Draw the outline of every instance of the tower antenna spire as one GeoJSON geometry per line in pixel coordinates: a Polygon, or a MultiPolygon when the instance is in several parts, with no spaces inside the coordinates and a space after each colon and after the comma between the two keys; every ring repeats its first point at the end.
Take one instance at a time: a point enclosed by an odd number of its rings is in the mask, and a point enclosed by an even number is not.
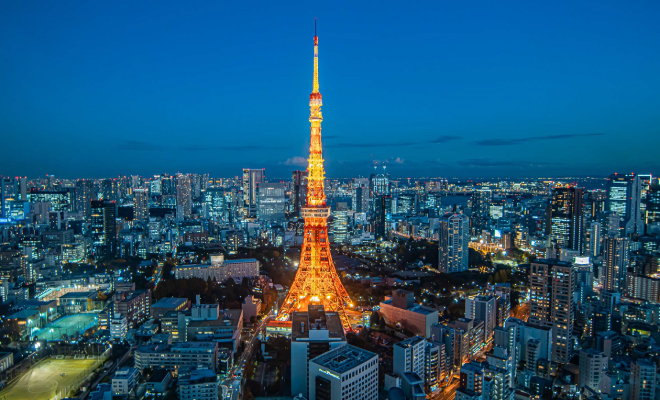
{"type": "Polygon", "coordinates": [[[315,16],[315,36],[317,36],[317,19],[315,16]]]}

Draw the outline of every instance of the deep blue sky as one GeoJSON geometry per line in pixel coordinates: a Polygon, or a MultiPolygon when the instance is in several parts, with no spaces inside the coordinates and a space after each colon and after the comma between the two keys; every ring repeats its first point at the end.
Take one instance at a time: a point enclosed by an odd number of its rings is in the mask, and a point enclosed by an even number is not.
{"type": "Polygon", "coordinates": [[[306,157],[309,128],[308,96],[312,86],[313,17],[318,17],[321,92],[324,99],[324,147],[328,177],[362,176],[373,171],[372,158],[391,161],[388,170],[395,176],[466,176],[604,175],[614,172],[660,172],[660,38],[658,1],[436,1],[423,2],[284,2],[160,1],[138,2],[78,1],[5,1],[0,8],[0,175],[95,177],[183,171],[223,176],[240,175],[240,167],[265,168],[269,177],[288,177],[301,157],[306,157]]]}

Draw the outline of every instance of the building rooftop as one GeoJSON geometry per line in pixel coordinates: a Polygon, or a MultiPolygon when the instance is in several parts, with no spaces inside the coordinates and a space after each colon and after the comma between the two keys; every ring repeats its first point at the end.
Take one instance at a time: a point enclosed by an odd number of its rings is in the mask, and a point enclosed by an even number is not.
{"type": "Polygon", "coordinates": [[[182,305],[183,303],[188,302],[188,298],[181,298],[167,297],[169,298],[164,298],[160,300],[154,304],[151,305],[151,308],[176,308],[182,305]]]}
{"type": "Polygon", "coordinates": [[[339,314],[336,312],[324,311],[323,305],[310,305],[307,312],[294,312],[292,315],[292,341],[310,338],[310,331],[327,330],[329,339],[345,339],[345,335],[339,314]]]}
{"type": "Polygon", "coordinates": [[[169,371],[165,369],[156,369],[148,380],[147,382],[156,383],[160,383],[166,378],[169,373],[169,371]]]}
{"type": "Polygon", "coordinates": [[[415,345],[420,343],[421,342],[425,341],[425,338],[424,338],[420,336],[413,336],[415,337],[410,337],[400,342],[395,344],[395,346],[403,347],[404,348],[408,348],[415,345]]]}
{"type": "Polygon", "coordinates": [[[61,300],[74,299],[81,299],[96,298],[98,292],[96,289],[92,291],[74,292],[70,292],[65,294],[60,297],[60,302],[61,300]]]}
{"type": "Polygon", "coordinates": [[[132,375],[137,374],[137,369],[133,367],[123,367],[116,372],[115,377],[116,378],[126,378],[132,375]]]}
{"type": "Polygon", "coordinates": [[[376,354],[351,345],[346,345],[325,353],[309,361],[329,369],[335,372],[341,374],[350,370],[370,360],[378,357],[376,354]]]}
{"type": "MultiPolygon", "coordinates": [[[[407,309],[407,311],[415,312],[420,314],[427,315],[434,313],[438,313],[438,310],[426,306],[420,305],[415,305],[412,307],[407,309]]],[[[393,306],[392,304],[392,300],[391,298],[381,302],[381,304],[385,304],[393,306]]]]}
{"type": "Polygon", "coordinates": [[[217,342],[196,341],[198,342],[180,342],[170,345],[163,343],[155,343],[138,346],[137,351],[144,353],[156,353],[179,352],[183,353],[197,350],[205,352],[212,352],[217,346],[217,342]]]}
{"type": "Polygon", "coordinates": [[[241,263],[252,262],[258,262],[258,260],[254,258],[250,258],[246,259],[240,259],[228,260],[224,260],[223,264],[241,263]]]}
{"type": "Polygon", "coordinates": [[[197,369],[182,375],[179,379],[179,385],[196,384],[208,382],[215,382],[219,379],[215,372],[211,370],[207,369],[197,369]]]}
{"type": "Polygon", "coordinates": [[[7,317],[7,319],[24,319],[32,317],[39,314],[38,310],[29,309],[25,309],[17,312],[7,317]]]}

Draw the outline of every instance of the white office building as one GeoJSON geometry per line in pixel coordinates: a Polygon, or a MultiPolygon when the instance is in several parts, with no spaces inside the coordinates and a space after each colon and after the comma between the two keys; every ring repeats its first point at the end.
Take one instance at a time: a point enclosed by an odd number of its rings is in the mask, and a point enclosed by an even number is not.
{"type": "Polygon", "coordinates": [[[425,378],[425,353],[426,341],[423,337],[415,336],[406,339],[393,345],[393,371],[395,374],[402,375],[407,372],[412,373],[416,373],[423,381],[425,378]]]}
{"type": "Polygon", "coordinates": [[[117,371],[115,375],[112,380],[112,391],[113,395],[127,395],[135,388],[137,381],[139,373],[137,369],[132,367],[124,367],[117,371]]]}
{"type": "Polygon", "coordinates": [[[309,400],[376,400],[378,396],[378,355],[351,345],[347,345],[328,352],[311,360],[309,364],[309,400]]]}

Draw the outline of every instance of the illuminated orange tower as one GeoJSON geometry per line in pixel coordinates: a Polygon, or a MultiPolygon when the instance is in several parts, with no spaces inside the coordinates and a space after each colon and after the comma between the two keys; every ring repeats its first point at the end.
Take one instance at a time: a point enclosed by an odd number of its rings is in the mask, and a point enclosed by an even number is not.
{"type": "Polygon", "coordinates": [[[321,114],[322,97],[319,91],[318,68],[318,38],[315,31],[314,44],[314,64],[313,89],[310,95],[310,116],[309,120],[311,124],[310,151],[308,162],[307,203],[301,210],[301,214],[305,221],[304,236],[299,265],[294,281],[280,310],[278,319],[285,320],[290,319],[291,313],[297,311],[306,311],[309,304],[322,304],[326,311],[335,311],[339,313],[345,331],[351,330],[346,310],[353,306],[349,297],[338,276],[331,257],[327,229],[327,219],[330,214],[330,208],[326,206],[326,197],[324,191],[324,172],[322,152],[321,132],[322,112],[321,114]]]}

